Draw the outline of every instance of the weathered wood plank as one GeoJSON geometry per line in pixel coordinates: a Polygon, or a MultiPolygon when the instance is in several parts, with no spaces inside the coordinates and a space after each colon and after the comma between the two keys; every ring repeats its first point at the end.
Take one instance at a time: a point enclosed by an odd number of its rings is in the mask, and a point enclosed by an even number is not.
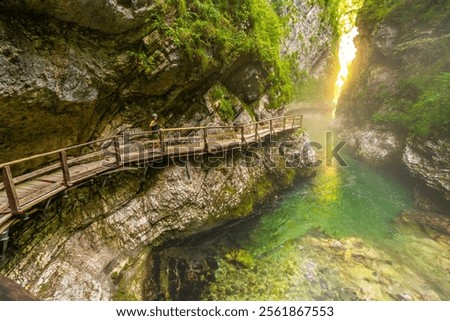
{"type": "MultiPolygon", "coordinates": [[[[4,224],[6,221],[12,218],[12,215],[10,214],[6,214],[4,215],[0,215],[0,225],[4,224]]],[[[1,230],[0,232],[1,234],[1,230]]]]}
{"type": "Polygon", "coordinates": [[[58,188],[54,189],[47,193],[39,197],[32,199],[23,205],[23,209],[26,210],[33,208],[36,205],[42,202],[59,193],[67,189],[67,187],[63,185],[58,188]]]}
{"type": "Polygon", "coordinates": [[[42,189],[35,193],[30,194],[20,200],[23,204],[24,208],[31,208],[28,204],[34,201],[35,199],[42,198],[42,196],[46,196],[53,192],[55,190],[59,189],[64,184],[62,182],[51,184],[50,184],[46,187],[42,189]]]}

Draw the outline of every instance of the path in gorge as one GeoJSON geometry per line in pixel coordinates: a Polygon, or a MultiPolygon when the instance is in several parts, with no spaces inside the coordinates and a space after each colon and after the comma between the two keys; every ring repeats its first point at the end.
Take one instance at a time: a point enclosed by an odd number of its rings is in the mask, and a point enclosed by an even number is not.
{"type": "MultiPolygon", "coordinates": [[[[164,277],[168,285],[165,291],[165,299],[241,300],[449,300],[450,238],[444,229],[436,230],[414,222],[412,214],[405,214],[403,210],[412,208],[413,202],[410,189],[391,175],[375,171],[345,155],[349,167],[331,166],[321,166],[315,177],[297,184],[294,188],[259,210],[258,215],[250,219],[232,224],[222,230],[190,240],[182,245],[163,249],[158,257],[169,266],[169,272],[164,277]]],[[[311,113],[304,118],[313,141],[325,138],[324,116],[317,113],[311,113]]]]}

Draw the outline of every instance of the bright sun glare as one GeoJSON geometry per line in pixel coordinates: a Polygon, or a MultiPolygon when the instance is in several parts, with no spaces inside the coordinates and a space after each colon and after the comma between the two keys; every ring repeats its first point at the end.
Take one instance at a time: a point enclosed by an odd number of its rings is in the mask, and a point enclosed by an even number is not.
{"type": "Polygon", "coordinates": [[[353,41],[358,34],[358,30],[355,25],[356,15],[355,13],[362,3],[358,0],[345,0],[341,9],[346,13],[342,16],[340,21],[341,29],[341,37],[339,47],[339,62],[340,68],[335,85],[333,102],[336,108],[344,83],[348,80],[349,69],[354,59],[355,59],[357,50],[353,41]]]}
{"type": "Polygon", "coordinates": [[[333,101],[335,105],[337,104],[342,88],[348,77],[349,69],[354,59],[355,59],[357,50],[352,40],[358,35],[358,30],[355,26],[347,33],[343,34],[340,42],[339,49],[339,58],[340,70],[335,84],[334,97],[333,101]]]}

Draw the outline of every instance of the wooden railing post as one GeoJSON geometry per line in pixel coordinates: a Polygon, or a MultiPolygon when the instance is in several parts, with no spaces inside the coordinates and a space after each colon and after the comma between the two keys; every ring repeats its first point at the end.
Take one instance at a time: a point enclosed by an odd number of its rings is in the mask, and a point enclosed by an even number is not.
{"type": "Polygon", "coordinates": [[[270,130],[269,128],[270,134],[273,134],[274,130],[273,129],[273,121],[274,120],[270,119],[269,124],[270,130]]]}
{"type": "Polygon", "coordinates": [[[294,114],[292,122],[292,128],[290,129],[294,129],[295,121],[296,116],[294,114]]]}
{"type": "Polygon", "coordinates": [[[286,120],[287,120],[286,116],[284,116],[283,123],[283,131],[287,130],[286,129],[286,120]]]}
{"type": "Polygon", "coordinates": [[[115,149],[116,162],[117,166],[120,166],[122,163],[122,159],[120,151],[120,143],[118,135],[113,138],[114,149],[115,149]]]}
{"type": "Polygon", "coordinates": [[[203,145],[204,145],[203,147],[206,152],[208,149],[208,135],[207,128],[203,128],[203,145]]]}
{"type": "Polygon", "coordinates": [[[244,129],[244,126],[241,126],[241,144],[244,145],[246,144],[244,129]]]}
{"type": "Polygon", "coordinates": [[[9,206],[12,214],[15,215],[20,214],[20,205],[19,200],[14,183],[13,178],[10,167],[9,166],[5,166],[2,171],[3,181],[4,186],[8,200],[9,206]]]}
{"type": "Polygon", "coordinates": [[[162,130],[159,130],[159,137],[160,149],[161,153],[164,153],[165,149],[164,144],[164,139],[162,130]]]}
{"type": "Polygon", "coordinates": [[[72,186],[69,168],[67,156],[66,151],[65,152],[64,150],[60,152],[60,161],[63,174],[63,177],[65,185],[68,187],[72,186]]]}
{"type": "Polygon", "coordinates": [[[255,123],[255,141],[258,140],[258,123],[255,123]]]}

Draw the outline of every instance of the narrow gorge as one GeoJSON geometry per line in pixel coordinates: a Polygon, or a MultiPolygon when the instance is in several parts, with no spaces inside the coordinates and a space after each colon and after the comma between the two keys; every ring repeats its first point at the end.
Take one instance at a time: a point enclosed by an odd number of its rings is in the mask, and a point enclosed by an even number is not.
{"type": "MultiPolygon", "coordinates": [[[[40,300],[106,301],[153,300],[449,300],[448,274],[450,265],[449,72],[449,3],[438,0],[319,0],[255,0],[233,1],[190,0],[33,1],[4,0],[0,4],[0,162],[5,202],[11,202],[6,166],[15,180],[47,166],[64,169],[64,162],[48,154],[15,164],[18,159],[119,136],[126,156],[125,142],[129,135],[151,135],[143,144],[153,152],[177,147],[181,140],[201,144],[202,155],[165,156],[155,161],[131,163],[80,182],[17,215],[18,220],[1,233],[0,278],[9,280],[0,286],[0,299],[29,298],[11,285],[9,279],[40,300]],[[226,140],[231,134],[241,143],[219,153],[211,144],[226,140]],[[161,131],[151,134],[152,115],[156,113],[161,131]],[[302,121],[299,129],[289,131],[288,117],[302,121]],[[185,136],[177,137],[174,130],[185,128],[185,136]],[[266,137],[257,129],[270,131],[266,137]]],[[[100,144],[91,143],[66,155],[69,163],[81,155],[97,152],[100,144]]],[[[0,216],[14,211],[11,205],[0,216]]]]}

